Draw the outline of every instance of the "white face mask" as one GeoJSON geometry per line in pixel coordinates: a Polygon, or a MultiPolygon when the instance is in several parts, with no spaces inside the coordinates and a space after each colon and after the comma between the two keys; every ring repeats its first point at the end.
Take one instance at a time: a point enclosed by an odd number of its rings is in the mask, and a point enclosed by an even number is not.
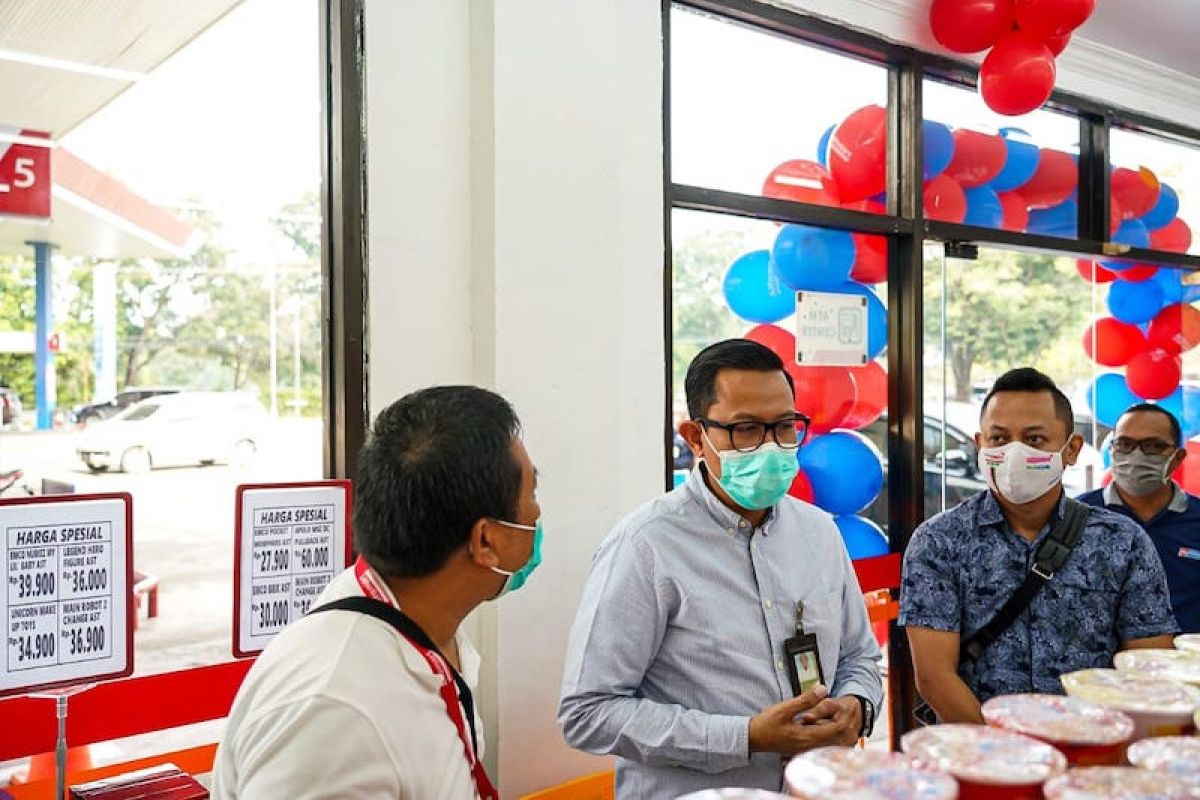
{"type": "Polygon", "coordinates": [[[980,449],[978,457],[979,469],[991,489],[1015,504],[1021,505],[1040,498],[1060,483],[1064,470],[1062,451],[1050,452],[1037,449],[1018,441],[1014,441],[1005,445],[980,449]]]}

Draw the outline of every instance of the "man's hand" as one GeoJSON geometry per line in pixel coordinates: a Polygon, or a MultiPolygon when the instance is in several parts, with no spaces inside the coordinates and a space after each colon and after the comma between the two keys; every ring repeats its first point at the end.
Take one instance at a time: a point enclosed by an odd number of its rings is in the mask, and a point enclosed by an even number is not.
{"type": "Polygon", "coordinates": [[[749,727],[749,747],[751,752],[772,752],[790,756],[806,750],[825,745],[853,745],[861,726],[861,711],[857,700],[853,697],[829,699],[826,687],[819,686],[799,696],[767,708],[751,719],[749,727]]]}

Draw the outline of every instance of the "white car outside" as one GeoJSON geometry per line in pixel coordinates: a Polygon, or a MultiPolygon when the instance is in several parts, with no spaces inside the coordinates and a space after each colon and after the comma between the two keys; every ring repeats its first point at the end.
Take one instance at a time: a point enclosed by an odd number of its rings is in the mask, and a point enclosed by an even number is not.
{"type": "Polygon", "coordinates": [[[218,462],[244,464],[254,456],[267,417],[266,408],[250,394],[230,392],[181,392],[147,399],[133,405],[114,416],[88,427],[78,438],[77,453],[89,470],[96,472],[119,468],[128,473],[137,473],[160,467],[204,464],[218,462]]]}

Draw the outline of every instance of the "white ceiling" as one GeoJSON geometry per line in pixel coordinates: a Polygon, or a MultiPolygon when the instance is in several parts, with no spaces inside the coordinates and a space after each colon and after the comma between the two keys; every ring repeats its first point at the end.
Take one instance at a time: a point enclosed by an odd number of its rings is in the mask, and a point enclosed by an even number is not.
{"type": "MultiPolygon", "coordinates": [[[[0,51],[10,51],[138,74],[147,74],[238,4],[239,0],[0,0],[0,51]]],[[[61,68],[23,64],[0,56],[0,123],[47,132],[57,139],[98,110],[133,83],[122,77],[92,75],[61,68]]]]}
{"type": "Polygon", "coordinates": [[[1200,78],[1200,0],[1098,0],[1095,13],[1080,31],[1079,36],[1193,77],[1200,78]]]}

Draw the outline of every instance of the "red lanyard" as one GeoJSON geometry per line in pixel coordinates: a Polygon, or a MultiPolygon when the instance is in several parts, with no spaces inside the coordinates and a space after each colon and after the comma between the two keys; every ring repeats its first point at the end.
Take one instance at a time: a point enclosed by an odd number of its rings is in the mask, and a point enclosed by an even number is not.
{"type": "MultiPolygon", "coordinates": [[[[474,708],[469,689],[436,648],[428,647],[399,629],[400,633],[425,659],[434,673],[441,679],[440,694],[448,716],[455,726],[464,749],[464,753],[471,770],[478,796],[482,800],[499,800],[498,792],[491,782],[482,763],[478,758],[472,742],[474,725],[472,720],[472,735],[468,734],[463,712],[464,705],[474,708]]],[[[376,574],[360,555],[355,564],[355,574],[359,585],[366,597],[395,607],[376,574]]]]}

